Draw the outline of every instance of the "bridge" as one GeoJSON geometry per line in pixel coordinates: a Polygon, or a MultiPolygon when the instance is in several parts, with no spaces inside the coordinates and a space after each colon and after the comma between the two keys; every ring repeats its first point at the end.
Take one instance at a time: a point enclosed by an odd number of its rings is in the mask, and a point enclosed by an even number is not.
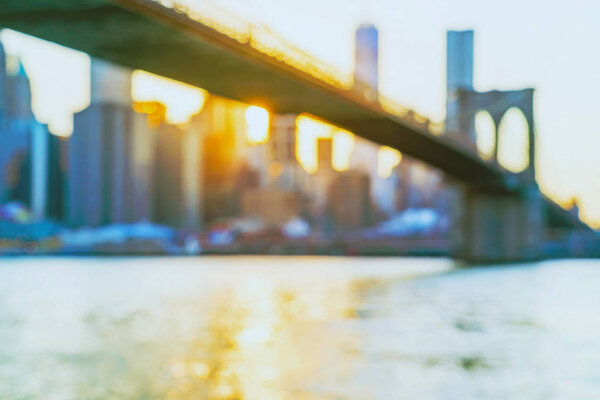
{"type": "MultiPolygon", "coordinates": [[[[306,113],[338,126],[379,144],[391,147],[440,169],[462,188],[459,192],[465,206],[458,214],[463,233],[457,241],[457,255],[467,260],[482,261],[499,261],[538,258],[543,231],[547,228],[565,228],[581,231],[591,231],[586,225],[540,194],[534,177],[533,160],[530,156],[530,167],[520,175],[508,172],[496,162],[482,160],[476,152],[447,135],[427,119],[381,96],[373,96],[354,89],[351,82],[307,54],[282,42],[278,36],[263,28],[252,26],[241,20],[230,20],[225,23],[218,18],[165,0],[31,0],[25,1],[0,0],[0,25],[69,47],[112,62],[136,69],[141,69],[203,88],[215,94],[251,104],[260,105],[275,113],[306,113]]],[[[530,155],[534,155],[533,131],[530,133],[530,155]]]]}

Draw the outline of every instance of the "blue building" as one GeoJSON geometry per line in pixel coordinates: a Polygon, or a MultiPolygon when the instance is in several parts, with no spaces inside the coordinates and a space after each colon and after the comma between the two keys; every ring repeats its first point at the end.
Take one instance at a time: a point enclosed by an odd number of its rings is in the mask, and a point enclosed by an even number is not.
{"type": "Polygon", "coordinates": [[[46,217],[48,205],[47,201],[48,193],[55,188],[48,184],[49,180],[49,143],[53,138],[46,126],[38,122],[34,117],[31,106],[31,92],[29,79],[22,64],[18,63],[18,69],[14,75],[8,74],[6,70],[6,55],[0,43],[0,204],[14,201],[21,202],[29,208],[37,219],[46,217]]]}
{"type": "Polygon", "coordinates": [[[450,136],[454,137],[466,145],[475,143],[475,133],[473,129],[469,132],[461,132],[459,90],[473,91],[474,53],[474,33],[471,29],[464,31],[447,31],[447,97],[446,130],[450,136]],[[466,133],[467,137],[460,137],[466,133]]]}
{"type": "Polygon", "coordinates": [[[362,93],[369,100],[373,101],[377,99],[378,87],[378,47],[378,31],[373,24],[363,24],[357,30],[355,36],[355,65],[354,88],[362,93]]]}

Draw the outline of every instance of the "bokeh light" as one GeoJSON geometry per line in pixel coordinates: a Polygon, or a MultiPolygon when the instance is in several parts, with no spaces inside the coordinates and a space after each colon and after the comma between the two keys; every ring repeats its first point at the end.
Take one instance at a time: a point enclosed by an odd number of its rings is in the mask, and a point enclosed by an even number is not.
{"type": "Polygon", "coordinates": [[[192,116],[200,112],[204,105],[208,95],[207,92],[202,89],[140,70],[135,70],[132,75],[132,96],[134,101],[141,102],[157,101],[163,103],[166,107],[166,116],[167,122],[174,124],[184,124],[188,122],[192,116]]]}
{"type": "Polygon", "coordinates": [[[392,148],[385,146],[381,146],[378,151],[378,174],[381,178],[385,179],[391,176],[394,168],[399,165],[402,159],[402,156],[400,152],[392,148]]]}
{"type": "Polygon", "coordinates": [[[246,109],[245,118],[247,125],[247,138],[249,143],[254,144],[259,144],[268,141],[269,135],[269,114],[266,109],[256,106],[250,106],[246,109]]]}

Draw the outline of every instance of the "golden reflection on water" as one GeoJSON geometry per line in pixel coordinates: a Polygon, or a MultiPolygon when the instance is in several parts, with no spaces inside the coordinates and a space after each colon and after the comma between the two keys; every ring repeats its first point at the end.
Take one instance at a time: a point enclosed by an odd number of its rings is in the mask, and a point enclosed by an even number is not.
{"type": "Polygon", "coordinates": [[[205,399],[332,399],[331,390],[338,390],[345,380],[350,380],[357,361],[360,338],[351,325],[362,294],[377,284],[373,280],[348,282],[285,287],[263,277],[250,277],[235,287],[208,294],[211,301],[190,298],[175,304],[167,304],[167,317],[157,321],[150,312],[139,312],[113,319],[101,314],[87,316],[86,321],[98,340],[96,353],[88,371],[88,378],[79,381],[77,398],[166,398],[170,400],[205,399]]]}
{"type": "Polygon", "coordinates": [[[434,400],[451,399],[597,399],[600,386],[598,376],[600,327],[598,285],[600,271],[598,261],[561,261],[502,268],[489,268],[461,271],[405,282],[411,275],[447,271],[451,263],[440,260],[325,258],[231,257],[156,259],[54,259],[0,260],[0,399],[72,400],[261,399],[324,400],[408,398],[434,400]]]}

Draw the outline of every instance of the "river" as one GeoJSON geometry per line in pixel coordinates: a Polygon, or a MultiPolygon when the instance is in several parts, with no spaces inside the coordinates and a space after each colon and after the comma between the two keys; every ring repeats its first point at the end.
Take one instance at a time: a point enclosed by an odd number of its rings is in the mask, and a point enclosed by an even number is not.
{"type": "Polygon", "coordinates": [[[238,257],[154,258],[0,258],[0,399],[20,400],[123,399],[236,399],[261,400],[420,399],[431,400],[540,399],[600,399],[600,260],[566,260],[514,266],[459,269],[448,259],[404,258],[238,257]]]}

